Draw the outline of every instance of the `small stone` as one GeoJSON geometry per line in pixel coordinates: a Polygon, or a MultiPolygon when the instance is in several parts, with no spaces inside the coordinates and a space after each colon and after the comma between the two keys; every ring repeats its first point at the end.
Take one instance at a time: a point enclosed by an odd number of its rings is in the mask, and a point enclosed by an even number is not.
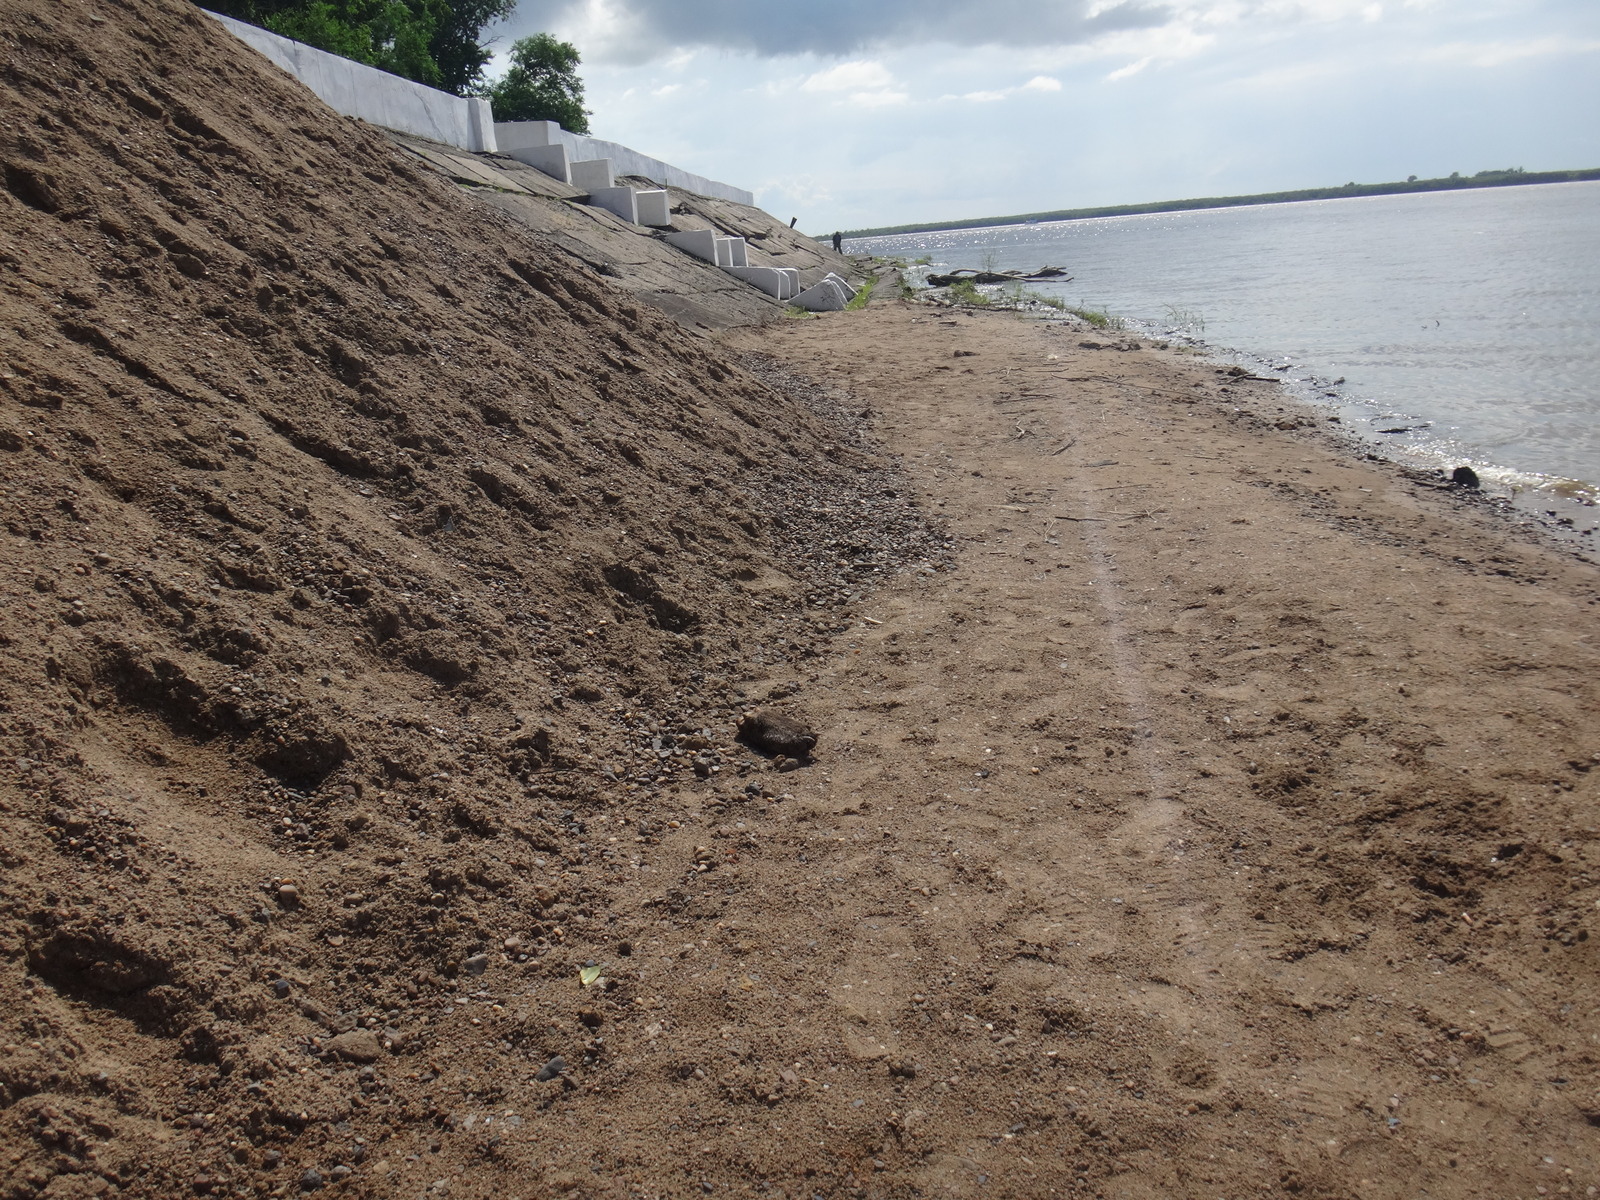
{"type": "Polygon", "coordinates": [[[586,1027],[592,1030],[600,1028],[605,1019],[602,1013],[594,1009],[585,1009],[578,1012],[578,1020],[586,1027]]]}
{"type": "Polygon", "coordinates": [[[382,1055],[382,1045],[374,1031],[363,1029],[354,1029],[347,1032],[341,1033],[329,1040],[327,1049],[340,1057],[357,1062],[372,1062],[382,1055]]]}
{"type": "Polygon", "coordinates": [[[1457,467],[1451,472],[1450,483],[1472,489],[1480,488],[1480,481],[1475,471],[1468,466],[1463,465],[1457,467]]]}
{"type": "Polygon", "coordinates": [[[292,884],[283,884],[277,890],[277,898],[282,905],[289,907],[297,905],[300,899],[300,894],[297,887],[292,884]]]}
{"type": "Polygon", "coordinates": [[[568,1065],[562,1057],[558,1055],[551,1058],[539,1071],[535,1077],[537,1081],[546,1082],[556,1079],[567,1071],[568,1065]]]}
{"type": "Polygon", "coordinates": [[[323,1186],[324,1180],[322,1175],[314,1168],[307,1168],[300,1177],[299,1186],[304,1191],[311,1191],[316,1190],[323,1186]]]}
{"type": "Polygon", "coordinates": [[[275,995],[280,999],[289,996],[291,989],[291,984],[287,980],[279,978],[272,981],[270,985],[275,995]]]}
{"type": "Polygon", "coordinates": [[[738,732],[740,741],[763,753],[806,759],[817,744],[817,736],[806,724],[791,715],[771,709],[764,709],[747,714],[739,721],[738,732]]]}
{"type": "Polygon", "coordinates": [[[889,1064],[888,1068],[889,1076],[907,1079],[914,1079],[918,1076],[915,1067],[909,1063],[894,1061],[889,1064]]]}
{"type": "Polygon", "coordinates": [[[468,973],[474,976],[480,976],[485,973],[489,965],[489,960],[487,954],[479,953],[464,960],[462,966],[468,973]]]}
{"type": "Polygon", "coordinates": [[[281,1163],[283,1155],[280,1151],[273,1149],[265,1152],[262,1159],[262,1165],[264,1169],[269,1170],[275,1169],[281,1163]]]}

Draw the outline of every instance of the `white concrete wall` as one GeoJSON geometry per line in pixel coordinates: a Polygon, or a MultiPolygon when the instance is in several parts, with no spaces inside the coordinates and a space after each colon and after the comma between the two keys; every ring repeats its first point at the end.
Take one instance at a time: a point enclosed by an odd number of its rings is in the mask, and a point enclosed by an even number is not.
{"type": "Polygon", "coordinates": [[[220,14],[211,13],[225,28],[296,78],[337,112],[388,128],[475,152],[496,150],[495,129],[487,100],[458,97],[306,45],[220,14]]]}
{"type": "Polygon", "coordinates": [[[609,157],[616,175],[646,178],[663,186],[672,186],[704,196],[719,198],[746,205],[754,205],[753,193],[695,175],[616,143],[568,132],[552,121],[497,123],[495,129],[497,143],[508,152],[525,146],[565,144],[572,162],[609,157]]]}

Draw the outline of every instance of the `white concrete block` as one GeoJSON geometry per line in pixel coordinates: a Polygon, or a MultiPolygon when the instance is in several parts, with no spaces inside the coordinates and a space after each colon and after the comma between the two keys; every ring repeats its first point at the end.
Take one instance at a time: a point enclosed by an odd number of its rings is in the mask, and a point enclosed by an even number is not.
{"type": "Polygon", "coordinates": [[[639,224],[654,227],[666,227],[671,225],[670,199],[669,193],[663,189],[638,190],[636,197],[639,224]]]}
{"type": "Polygon", "coordinates": [[[472,144],[467,148],[477,152],[496,152],[498,143],[496,137],[491,105],[488,99],[480,97],[467,97],[469,136],[472,144]]]}
{"type": "Polygon", "coordinates": [[[597,159],[577,161],[570,164],[572,185],[588,192],[615,186],[612,161],[606,157],[597,159]]]}
{"type": "Polygon", "coordinates": [[[555,121],[522,121],[497,123],[494,126],[497,143],[502,153],[509,153],[516,150],[553,146],[562,143],[560,126],[555,121]]]}
{"type": "Polygon", "coordinates": [[[501,152],[518,161],[534,167],[543,173],[564,183],[571,184],[571,173],[567,149],[563,144],[546,146],[530,146],[501,152]]]}
{"type": "Polygon", "coordinates": [[[669,233],[664,237],[667,242],[705,261],[712,263],[717,263],[717,236],[713,230],[698,230],[669,233]]]}
{"type": "Polygon", "coordinates": [[[725,269],[731,274],[749,283],[778,300],[787,300],[792,294],[790,283],[785,273],[777,269],[766,267],[734,266],[725,269]]]}
{"type": "Polygon", "coordinates": [[[839,311],[844,309],[848,301],[846,294],[832,279],[826,279],[793,297],[791,303],[796,306],[813,312],[839,311]]]}
{"type": "Polygon", "coordinates": [[[778,270],[788,279],[789,283],[785,299],[795,296],[802,290],[800,283],[800,273],[797,268],[787,267],[774,268],[778,270]]]}
{"type": "Polygon", "coordinates": [[[748,265],[745,240],[740,237],[717,237],[716,242],[717,265],[725,267],[748,265]]]}
{"type": "Polygon", "coordinates": [[[610,212],[631,224],[639,224],[636,200],[636,190],[630,187],[609,187],[590,190],[587,203],[610,212]]]}

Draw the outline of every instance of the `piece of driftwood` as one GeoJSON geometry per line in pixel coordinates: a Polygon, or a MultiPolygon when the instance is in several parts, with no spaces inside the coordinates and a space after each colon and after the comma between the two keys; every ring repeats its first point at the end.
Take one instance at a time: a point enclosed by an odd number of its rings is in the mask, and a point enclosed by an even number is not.
{"type": "Polygon", "coordinates": [[[960,280],[966,280],[976,284],[1001,284],[1011,282],[1027,282],[1048,280],[1071,281],[1072,277],[1067,275],[1064,269],[1046,265],[1033,273],[1026,273],[1019,270],[995,271],[963,268],[944,274],[927,276],[927,283],[933,287],[944,287],[960,280]]]}

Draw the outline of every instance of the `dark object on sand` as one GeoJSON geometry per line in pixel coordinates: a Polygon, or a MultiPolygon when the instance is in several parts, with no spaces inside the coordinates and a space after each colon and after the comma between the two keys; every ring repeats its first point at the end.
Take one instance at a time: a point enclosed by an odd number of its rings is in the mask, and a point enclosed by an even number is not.
{"type": "Polygon", "coordinates": [[[763,753],[801,759],[807,758],[817,742],[817,737],[803,722],[785,713],[765,709],[746,714],[739,722],[738,731],[739,739],[752,748],[763,753]]]}
{"type": "Polygon", "coordinates": [[[1449,479],[1452,484],[1475,489],[1481,487],[1479,478],[1473,469],[1464,465],[1454,468],[1449,479]]]}
{"type": "Polygon", "coordinates": [[[1072,281],[1063,268],[1045,266],[1032,273],[1027,273],[1017,270],[1010,270],[1002,272],[962,268],[943,275],[928,275],[927,282],[930,287],[943,287],[959,280],[967,280],[976,284],[1000,284],[1014,282],[1049,280],[1072,281]]]}
{"type": "Polygon", "coordinates": [[[547,1082],[563,1075],[568,1069],[568,1065],[561,1056],[555,1056],[548,1061],[537,1073],[535,1077],[537,1081],[547,1082]]]}

